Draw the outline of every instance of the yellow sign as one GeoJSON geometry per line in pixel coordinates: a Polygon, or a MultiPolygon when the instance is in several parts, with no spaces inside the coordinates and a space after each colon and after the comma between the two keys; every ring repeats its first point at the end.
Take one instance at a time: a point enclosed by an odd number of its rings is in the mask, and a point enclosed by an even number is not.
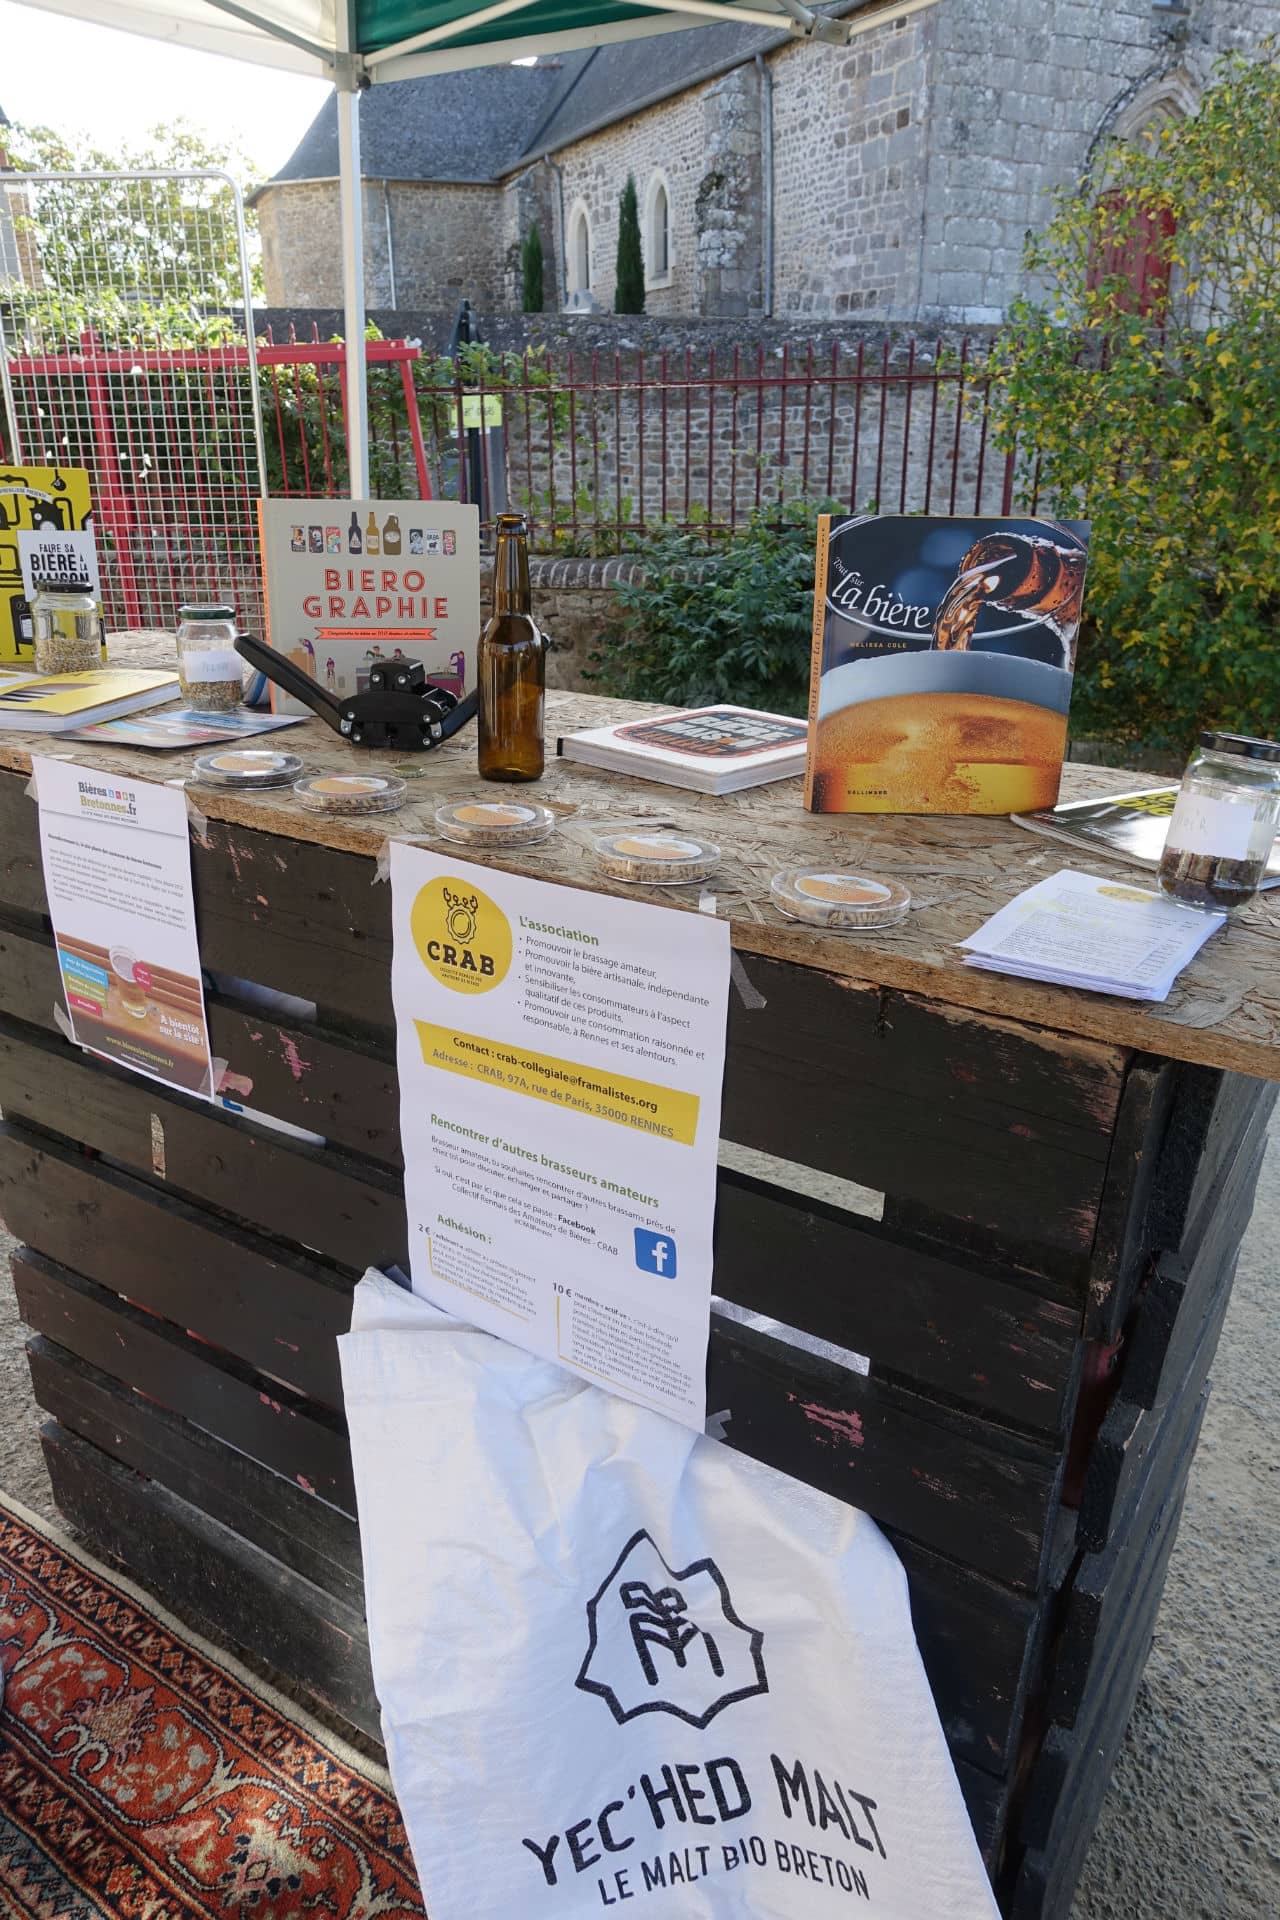
{"type": "Polygon", "coordinates": [[[691,1146],[696,1139],[699,1099],[696,1095],[528,1049],[416,1019],[415,1023],[425,1064],[636,1130],[691,1146]]]}
{"type": "Polygon", "coordinates": [[[500,427],[503,422],[503,405],[501,397],[495,394],[477,394],[462,395],[462,424],[464,429],[481,429],[500,427]]]}
{"type": "Polygon", "coordinates": [[[33,656],[30,607],[24,586],[19,535],[26,534],[53,536],[92,530],[92,508],[89,473],[80,468],[0,468],[0,663],[13,662],[30,666],[33,656]]]}
{"type": "Polygon", "coordinates": [[[411,933],[420,958],[437,983],[463,994],[484,993],[499,985],[507,975],[513,954],[511,928],[505,914],[485,893],[450,875],[429,882],[417,894],[411,913],[411,933]]]}

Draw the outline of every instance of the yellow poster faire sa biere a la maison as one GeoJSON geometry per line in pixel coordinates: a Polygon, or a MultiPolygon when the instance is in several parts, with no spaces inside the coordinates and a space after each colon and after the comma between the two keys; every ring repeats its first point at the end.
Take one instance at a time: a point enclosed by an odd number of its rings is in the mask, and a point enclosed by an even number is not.
{"type": "Polygon", "coordinates": [[[89,564],[92,591],[99,591],[90,479],[87,470],[70,467],[0,467],[0,670],[32,666],[33,639],[30,603],[33,565],[38,569],[42,553],[56,559],[59,548],[75,549],[78,558],[89,564]]]}

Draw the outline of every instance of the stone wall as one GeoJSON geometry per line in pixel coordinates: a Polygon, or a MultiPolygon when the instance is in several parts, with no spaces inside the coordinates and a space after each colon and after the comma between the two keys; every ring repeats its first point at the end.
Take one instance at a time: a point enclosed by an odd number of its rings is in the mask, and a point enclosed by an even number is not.
{"type": "MultiPolygon", "coordinates": [[[[511,286],[504,258],[504,197],[499,187],[366,182],[364,194],[366,297],[371,308],[392,305],[392,278],[388,264],[388,215],[394,268],[395,305],[406,307],[447,307],[452,313],[463,296],[484,307],[506,306],[511,286]]],[[[342,297],[337,181],[282,183],[264,188],[257,202],[263,253],[264,288],[269,306],[296,308],[341,308],[342,297]]]]}
{"type": "Polygon", "coordinates": [[[671,260],[669,277],[663,285],[646,284],[646,310],[658,315],[696,312],[695,201],[703,173],[703,107],[700,92],[692,90],[574,144],[555,156],[562,170],[566,234],[572,229],[575,210],[582,206],[589,220],[591,239],[591,292],[599,309],[613,309],[620,196],[629,173],[636,179],[648,283],[650,269],[645,214],[655,173],[660,173],[667,185],[670,209],[671,260]]]}
{"type": "Polygon", "coordinates": [[[764,311],[764,223],[762,81],[760,70],[753,64],[735,69],[708,88],[703,97],[703,174],[695,197],[693,243],[696,261],[696,309],[703,316],[761,315],[764,311]]]}
{"type": "Polygon", "coordinates": [[[574,485],[581,496],[577,517],[588,532],[593,522],[638,525],[642,496],[645,521],[726,522],[781,497],[835,498],[847,507],[893,511],[1001,511],[1006,463],[983,426],[980,377],[992,330],[969,330],[963,405],[956,370],[964,336],[959,330],[922,329],[919,336],[854,323],[670,322],[646,317],[489,323],[489,337],[502,346],[545,345],[562,375],[572,346],[579,381],[598,355],[602,384],[596,395],[576,394],[572,438],[564,409],[553,440],[544,403],[536,403],[527,439],[518,407],[508,409],[507,454],[510,498],[532,509],[541,526],[566,519],[574,485]]]}
{"type": "Polygon", "coordinates": [[[774,302],[777,312],[829,317],[848,314],[899,318],[914,311],[919,271],[919,218],[924,189],[930,67],[939,16],[964,0],[940,0],[939,4],[860,35],[844,50],[796,46],[774,56],[775,251],[774,302]]]}
{"type": "Polygon", "coordinates": [[[1047,224],[1055,191],[1072,188],[1089,167],[1107,131],[1137,132],[1146,114],[1158,119],[1164,100],[1192,110],[1216,54],[1234,47],[1255,53],[1265,35],[1280,30],[1280,5],[1274,0],[1190,0],[1186,15],[1154,9],[1148,0],[1064,0],[1048,9],[1041,0],[944,0],[927,14],[933,36],[929,89],[927,183],[923,198],[919,285],[914,306],[898,309],[902,314],[978,321],[999,319],[1013,293],[1024,285],[1020,256],[1027,233],[1047,224]]]}
{"type": "Polygon", "coordinates": [[[523,289],[522,247],[532,225],[537,225],[543,253],[544,310],[554,312],[561,308],[564,282],[559,219],[557,179],[553,168],[540,161],[506,182],[502,194],[502,233],[503,307],[514,314],[522,311],[523,289]]]}

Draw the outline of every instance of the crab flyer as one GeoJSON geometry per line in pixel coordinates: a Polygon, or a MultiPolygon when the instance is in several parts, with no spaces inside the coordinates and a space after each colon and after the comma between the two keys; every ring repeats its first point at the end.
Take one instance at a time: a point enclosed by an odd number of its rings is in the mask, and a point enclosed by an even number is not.
{"type": "Polygon", "coordinates": [[[729,977],[729,929],[722,919],[560,887],[392,842],[393,974],[413,1288],[437,1306],[701,1432],[704,1424],[719,1123],[729,977]]]}

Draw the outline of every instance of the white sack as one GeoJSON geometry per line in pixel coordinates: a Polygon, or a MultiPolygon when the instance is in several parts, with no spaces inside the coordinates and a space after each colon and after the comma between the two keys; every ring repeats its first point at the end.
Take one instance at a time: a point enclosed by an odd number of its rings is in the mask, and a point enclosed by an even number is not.
{"type": "Polygon", "coordinates": [[[340,1342],[362,1535],[372,1660],[392,1774],[432,1920],[575,1920],[616,1906],[637,1920],[818,1920],[865,1910],[875,1920],[991,1920],[995,1908],[913,1638],[903,1569],[874,1523],[858,1511],[447,1316],[371,1272],[356,1290],[352,1332],[340,1342]]]}

